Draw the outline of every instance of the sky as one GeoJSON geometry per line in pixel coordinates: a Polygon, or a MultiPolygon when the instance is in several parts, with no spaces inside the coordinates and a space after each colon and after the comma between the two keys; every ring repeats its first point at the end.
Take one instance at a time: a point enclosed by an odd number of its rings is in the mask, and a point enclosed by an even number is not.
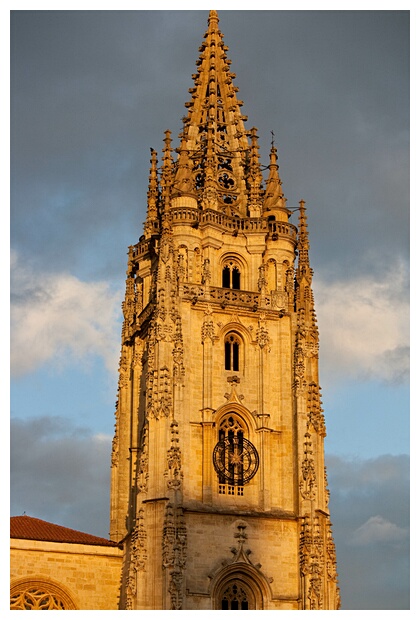
{"type": "MultiPolygon", "coordinates": [[[[25,514],[101,536],[109,536],[109,468],[114,419],[127,249],[143,232],[151,146],[161,152],[165,129],[179,133],[207,20],[208,10],[85,10],[19,10],[11,13],[10,44],[10,196],[11,338],[10,361],[10,514],[25,514]]],[[[263,165],[268,165],[273,131],[284,192],[291,208],[306,200],[316,309],[320,333],[320,377],[327,430],[325,447],[343,610],[409,609],[409,266],[410,14],[395,10],[219,10],[219,19],[249,128],[257,126],[263,165]]]]}

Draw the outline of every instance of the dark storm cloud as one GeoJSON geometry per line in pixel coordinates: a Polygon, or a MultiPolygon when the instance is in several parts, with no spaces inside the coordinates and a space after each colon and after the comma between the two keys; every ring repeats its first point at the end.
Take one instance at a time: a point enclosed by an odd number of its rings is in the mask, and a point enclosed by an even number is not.
{"type": "Polygon", "coordinates": [[[409,591],[410,580],[409,575],[409,459],[407,455],[394,456],[386,455],[367,460],[346,460],[336,456],[327,455],[326,459],[329,475],[329,485],[331,493],[330,507],[337,550],[338,569],[344,609],[406,609],[410,608],[409,591]]]}
{"type": "Polygon", "coordinates": [[[75,427],[72,421],[64,418],[47,416],[30,420],[11,419],[11,516],[24,514],[55,523],[108,538],[109,526],[108,518],[109,510],[109,466],[111,439],[106,437],[94,436],[89,429],[75,427]]]}
{"type": "MultiPolygon", "coordinates": [[[[17,11],[12,16],[12,245],[32,252],[33,260],[43,266],[62,268],[70,263],[79,277],[122,277],[126,247],[142,233],[150,146],[161,150],[164,129],[172,129],[175,147],[201,39],[206,26],[207,11],[17,11]]],[[[292,207],[303,197],[307,201],[314,266],[342,278],[356,271],[380,272],[388,269],[396,255],[408,260],[408,149],[409,13],[394,11],[220,11],[220,26],[225,37],[248,123],[259,127],[262,160],[265,164],[273,129],[285,191],[292,207]]]]}

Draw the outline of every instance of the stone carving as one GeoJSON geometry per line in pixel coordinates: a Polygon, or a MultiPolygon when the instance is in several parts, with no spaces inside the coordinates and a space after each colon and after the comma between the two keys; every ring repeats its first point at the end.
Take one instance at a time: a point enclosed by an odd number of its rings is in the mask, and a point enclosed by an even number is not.
{"type": "Polygon", "coordinates": [[[137,486],[139,493],[147,493],[149,461],[148,438],[148,422],[146,421],[143,429],[140,448],[139,457],[137,468],[137,486]]]}
{"type": "MultiPolygon", "coordinates": [[[[245,547],[248,539],[248,535],[246,532],[247,526],[246,522],[241,520],[241,521],[235,523],[236,527],[236,530],[234,534],[235,541],[237,542],[236,546],[233,546],[229,549],[234,557],[229,561],[223,561],[223,566],[231,565],[237,563],[245,563],[254,567],[261,575],[265,579],[261,571],[262,564],[258,563],[254,564],[249,558],[252,553],[251,549],[245,547]]],[[[266,580],[272,582],[272,577],[266,580]]],[[[213,573],[209,576],[213,579],[213,573]]]]}
{"type": "Polygon", "coordinates": [[[213,187],[209,186],[204,189],[202,195],[202,203],[203,209],[212,209],[217,210],[218,200],[218,194],[217,190],[213,187]]]}
{"type": "Polygon", "coordinates": [[[301,494],[304,499],[315,499],[316,493],[316,488],[317,484],[316,479],[315,466],[313,456],[311,437],[310,432],[305,432],[304,453],[304,457],[301,466],[301,472],[302,476],[299,485],[301,494]]]}
{"type": "Polygon", "coordinates": [[[183,254],[179,254],[178,258],[177,273],[177,277],[179,282],[181,282],[185,280],[186,279],[186,275],[185,258],[183,254]]]}
{"type": "Polygon", "coordinates": [[[183,575],[186,564],[187,532],[182,507],[176,507],[169,503],[167,503],[165,518],[163,529],[162,548],[162,554],[163,566],[168,572],[169,578],[168,589],[171,600],[171,609],[176,610],[182,609],[183,595],[182,596],[183,575]]]}
{"type": "Polygon", "coordinates": [[[137,336],[135,338],[135,342],[133,359],[132,364],[133,368],[137,368],[136,367],[141,369],[142,365],[143,356],[144,350],[144,344],[142,340],[137,336]]]}
{"type": "Polygon", "coordinates": [[[118,465],[119,447],[119,440],[117,428],[117,422],[114,426],[114,435],[112,441],[111,462],[111,467],[115,467],[118,465]]]}
{"type": "Polygon", "coordinates": [[[299,551],[300,553],[300,573],[307,583],[305,590],[307,592],[304,604],[304,609],[322,609],[322,574],[321,570],[322,566],[322,547],[321,550],[321,556],[319,550],[319,528],[314,527],[314,523],[308,514],[304,516],[301,527],[299,551]]]}
{"type": "Polygon", "coordinates": [[[120,390],[124,388],[128,387],[129,383],[130,370],[130,366],[128,354],[124,347],[123,347],[120,360],[119,373],[119,381],[118,385],[120,390]]]}
{"type": "Polygon", "coordinates": [[[165,320],[166,314],[165,292],[165,290],[160,288],[157,294],[157,303],[155,316],[163,321],[165,320]]]}
{"type": "Polygon", "coordinates": [[[262,350],[269,342],[269,337],[268,330],[262,325],[260,325],[256,331],[256,339],[259,346],[262,350]]]}
{"type": "Polygon", "coordinates": [[[333,608],[340,609],[340,598],[337,583],[336,558],[335,547],[331,531],[331,525],[328,515],[316,514],[312,517],[307,513],[303,518],[301,526],[299,551],[300,559],[300,572],[306,583],[306,599],[304,603],[304,609],[318,610],[325,608],[325,594],[328,590],[325,585],[325,581],[332,582],[336,585],[336,600],[332,602],[326,607],[330,609],[333,602],[333,608]]]}
{"type": "Polygon", "coordinates": [[[174,420],[171,424],[171,446],[167,452],[167,468],[164,475],[167,477],[167,485],[169,489],[178,490],[181,486],[183,475],[181,468],[181,451],[179,445],[179,440],[178,423],[174,420]]]}
{"type": "Polygon", "coordinates": [[[261,264],[259,268],[258,287],[259,292],[263,291],[267,286],[266,270],[266,266],[265,264],[261,264]]]}
{"type": "Polygon", "coordinates": [[[148,387],[147,391],[148,395],[148,400],[147,407],[148,415],[158,419],[161,417],[168,417],[172,408],[172,382],[169,369],[167,367],[163,367],[158,371],[151,371],[148,375],[148,387]]]}
{"type": "Polygon", "coordinates": [[[321,406],[320,393],[320,387],[315,383],[313,382],[308,385],[307,399],[308,419],[309,425],[320,435],[324,437],[326,436],[325,420],[321,406]]]}
{"type": "Polygon", "coordinates": [[[202,271],[202,284],[206,284],[210,282],[211,276],[210,261],[207,257],[204,261],[202,271]]]}
{"type": "Polygon", "coordinates": [[[127,576],[126,591],[126,609],[131,610],[136,608],[135,603],[135,599],[137,592],[137,572],[145,570],[147,559],[147,551],[146,546],[147,536],[144,521],[144,510],[141,508],[138,513],[131,537],[130,550],[130,560],[129,571],[127,576]]]}
{"type": "Polygon", "coordinates": [[[274,309],[280,309],[285,310],[287,307],[287,295],[285,292],[281,291],[272,291],[271,294],[271,307],[274,309]]]}
{"type": "Polygon", "coordinates": [[[172,313],[172,319],[175,324],[173,337],[174,345],[172,352],[173,358],[173,377],[174,385],[182,384],[185,375],[184,358],[184,351],[181,319],[178,313],[174,310],[172,313]]]}
{"type": "Polygon", "coordinates": [[[299,378],[300,379],[304,376],[305,368],[304,356],[302,348],[299,346],[295,348],[294,357],[294,363],[295,377],[299,378]]]}
{"type": "Polygon", "coordinates": [[[203,321],[201,332],[201,340],[203,344],[206,339],[208,339],[213,343],[214,343],[215,337],[215,331],[214,324],[212,318],[208,315],[206,314],[203,321]]]}
{"type": "Polygon", "coordinates": [[[326,509],[328,508],[330,497],[330,492],[328,487],[327,470],[325,465],[324,467],[324,481],[325,495],[326,509]]]}
{"type": "Polygon", "coordinates": [[[112,442],[111,461],[111,467],[115,467],[118,465],[119,449],[119,436],[118,432],[119,426],[119,402],[118,399],[115,403],[115,417],[114,430],[114,434],[112,442]]]}

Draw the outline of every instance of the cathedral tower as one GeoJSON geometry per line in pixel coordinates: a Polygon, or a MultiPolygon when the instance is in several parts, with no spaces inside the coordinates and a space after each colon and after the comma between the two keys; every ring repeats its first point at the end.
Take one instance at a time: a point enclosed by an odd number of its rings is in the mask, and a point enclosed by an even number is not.
{"type": "Polygon", "coordinates": [[[339,608],[335,549],[330,523],[323,443],[326,436],[318,376],[318,332],[314,307],[305,203],[300,202],[297,227],[291,223],[279,173],[276,148],[272,144],[266,182],[263,178],[256,129],[247,130],[216,11],[211,11],[178,144],[173,148],[170,130],[165,132],[162,158],[152,149],[146,220],[140,241],[129,248],[115,433],[111,467],[111,539],[126,542],[120,604],[121,609],[333,609],[339,608]]]}

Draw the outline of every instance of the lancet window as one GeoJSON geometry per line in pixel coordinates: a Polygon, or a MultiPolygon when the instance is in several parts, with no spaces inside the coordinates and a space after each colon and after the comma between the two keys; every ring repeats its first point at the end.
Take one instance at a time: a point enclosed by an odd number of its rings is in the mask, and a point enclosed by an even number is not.
{"type": "Polygon", "coordinates": [[[224,349],[225,357],[225,370],[239,371],[239,360],[240,340],[236,333],[228,333],[225,339],[224,349]]]}

